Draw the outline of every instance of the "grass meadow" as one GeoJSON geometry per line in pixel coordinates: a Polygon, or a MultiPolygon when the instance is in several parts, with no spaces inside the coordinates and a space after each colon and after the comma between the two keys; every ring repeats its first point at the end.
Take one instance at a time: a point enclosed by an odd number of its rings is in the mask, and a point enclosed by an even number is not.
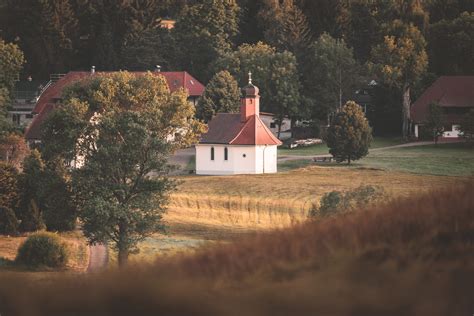
{"type": "Polygon", "coordinates": [[[193,255],[185,255],[163,258],[152,264],[128,267],[124,270],[89,276],[69,276],[52,281],[26,286],[30,281],[17,276],[0,276],[0,313],[7,315],[62,315],[66,314],[95,315],[273,315],[365,315],[471,315],[473,310],[474,276],[474,184],[470,182],[422,193],[406,198],[397,198],[383,205],[359,210],[346,214],[309,221],[286,229],[277,229],[244,237],[234,243],[218,244],[198,251],[193,255]]]}
{"type": "MultiPolygon", "coordinates": [[[[350,165],[333,163],[314,163],[307,159],[283,161],[279,163],[279,173],[264,175],[208,176],[189,175],[176,177],[181,182],[177,191],[172,194],[170,206],[165,218],[169,228],[169,236],[156,235],[146,240],[141,247],[142,254],[132,257],[150,260],[157,256],[167,256],[171,253],[195,250],[210,241],[229,241],[264,230],[287,227],[305,221],[309,210],[313,203],[318,203],[323,194],[335,190],[344,191],[353,189],[361,185],[374,185],[383,187],[388,199],[418,195],[429,190],[450,187],[472,177],[474,170],[474,150],[461,144],[446,144],[384,149],[382,147],[399,144],[401,139],[376,139],[374,146],[382,149],[372,150],[369,156],[350,165]],[[166,245],[164,250],[156,246],[161,241],[166,245]],[[186,248],[186,244],[193,245],[186,248]]],[[[301,150],[313,150],[309,147],[301,150]]]]}

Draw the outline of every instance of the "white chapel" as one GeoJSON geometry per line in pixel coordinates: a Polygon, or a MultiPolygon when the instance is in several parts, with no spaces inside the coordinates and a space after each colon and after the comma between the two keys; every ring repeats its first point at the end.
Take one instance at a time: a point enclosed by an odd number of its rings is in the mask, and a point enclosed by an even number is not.
{"type": "Polygon", "coordinates": [[[240,113],[219,113],[208,123],[208,132],[202,135],[200,142],[195,146],[196,152],[196,175],[220,175],[277,173],[277,146],[282,144],[265,125],[259,117],[259,89],[252,84],[251,73],[249,73],[249,83],[242,90],[240,113]]]}

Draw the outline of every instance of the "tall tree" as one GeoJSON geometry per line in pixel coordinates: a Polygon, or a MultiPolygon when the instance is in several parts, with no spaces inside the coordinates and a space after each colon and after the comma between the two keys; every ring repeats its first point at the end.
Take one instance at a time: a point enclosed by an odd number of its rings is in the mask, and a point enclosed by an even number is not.
{"type": "Polygon", "coordinates": [[[368,149],[372,140],[371,129],[360,106],[353,101],[349,101],[344,106],[335,116],[328,129],[327,142],[329,148],[329,152],[335,157],[336,161],[340,162],[345,161],[349,164],[354,160],[360,159],[368,154],[368,149]]]}
{"type": "Polygon", "coordinates": [[[17,79],[25,61],[23,53],[16,44],[10,43],[5,43],[0,37],[0,138],[6,132],[12,129],[11,123],[6,120],[7,108],[11,101],[16,78],[17,79]]]}
{"type": "Polygon", "coordinates": [[[235,113],[239,111],[240,91],[237,82],[228,71],[223,71],[217,72],[206,86],[206,88],[197,106],[196,112],[196,116],[206,122],[207,122],[217,113],[235,113]]]}
{"type": "Polygon", "coordinates": [[[238,34],[238,28],[239,22],[238,18],[240,9],[235,0],[203,0],[202,2],[186,7],[182,15],[178,19],[175,27],[173,33],[178,44],[177,54],[177,65],[182,69],[189,71],[200,80],[206,82],[212,77],[210,66],[215,60],[227,52],[230,52],[234,45],[233,42],[238,34]]]}
{"type": "Polygon", "coordinates": [[[311,98],[312,104],[310,112],[313,118],[323,119],[335,112],[343,106],[343,102],[351,98],[354,93],[361,74],[361,67],[354,59],[352,49],[347,46],[344,40],[333,39],[330,35],[325,33],[316,41],[310,47],[306,61],[304,79],[305,95],[311,98]]]}
{"type": "Polygon", "coordinates": [[[29,152],[28,145],[27,145],[23,136],[13,133],[3,134],[5,135],[0,135],[0,159],[9,163],[18,169],[21,169],[22,162],[29,152]]]}
{"type": "Polygon", "coordinates": [[[253,82],[260,88],[261,98],[261,110],[271,112],[281,119],[285,116],[296,117],[300,109],[300,82],[298,76],[297,65],[295,56],[289,52],[278,53],[275,48],[260,42],[253,45],[243,44],[234,52],[226,55],[216,62],[216,68],[219,70],[228,70],[238,81],[240,86],[247,85],[248,73],[252,72],[253,82]]]}
{"type": "Polygon", "coordinates": [[[78,22],[69,0],[27,0],[23,1],[7,0],[5,9],[7,13],[4,20],[5,28],[8,38],[12,39],[17,39],[20,46],[25,53],[28,63],[25,70],[35,75],[46,79],[50,73],[67,71],[73,62],[74,50],[74,42],[78,35],[78,22]]]}
{"type": "Polygon", "coordinates": [[[456,19],[461,13],[466,12],[474,12],[474,2],[470,0],[431,0],[427,2],[427,9],[429,13],[430,18],[430,22],[434,24],[442,20],[449,20],[456,19]]]}
{"type": "Polygon", "coordinates": [[[29,156],[25,158],[22,168],[23,170],[19,176],[18,185],[20,193],[20,200],[18,208],[16,211],[17,216],[20,221],[19,229],[22,231],[34,231],[42,229],[45,227],[42,216],[43,201],[41,195],[43,188],[45,173],[45,165],[41,158],[40,153],[36,150],[32,150],[29,156]]]}
{"type": "Polygon", "coordinates": [[[109,20],[106,15],[103,21],[100,31],[97,38],[97,42],[94,55],[93,62],[95,66],[99,69],[109,71],[117,70],[119,61],[118,62],[119,56],[117,45],[114,45],[114,35],[112,27],[109,20]]]}
{"type": "Polygon", "coordinates": [[[307,17],[314,36],[318,37],[324,33],[328,33],[334,37],[338,37],[342,34],[342,30],[347,20],[347,12],[345,9],[345,1],[341,0],[320,0],[316,1],[312,0],[297,0],[297,3],[301,8],[307,17]]]}
{"type": "Polygon", "coordinates": [[[79,208],[85,234],[91,243],[110,241],[117,251],[120,265],[125,264],[130,253],[136,250],[137,243],[150,234],[162,228],[161,217],[166,205],[167,195],[173,187],[173,182],[167,178],[167,159],[170,152],[181,146],[193,143],[203,130],[203,125],[194,119],[194,107],[188,103],[185,91],[170,92],[164,77],[149,73],[139,76],[124,72],[96,76],[73,85],[64,95],[65,104],[51,115],[45,127],[45,136],[54,136],[60,129],[65,136],[61,138],[46,137],[44,147],[50,156],[62,157],[66,160],[74,157],[81,167],[72,171],[73,186],[79,208]],[[169,135],[180,135],[173,138],[169,135]]]}
{"type": "Polygon", "coordinates": [[[121,55],[121,66],[128,70],[149,70],[153,69],[159,64],[163,69],[171,69],[174,62],[174,51],[175,43],[174,39],[171,35],[169,30],[161,28],[152,28],[138,32],[135,36],[128,38],[124,44],[121,55]]]}
{"type": "Polygon", "coordinates": [[[304,49],[309,45],[311,38],[311,32],[306,17],[300,8],[296,4],[294,0],[285,0],[281,3],[277,0],[266,0],[264,5],[260,11],[260,16],[263,22],[265,31],[264,32],[266,42],[281,51],[288,50],[298,57],[302,55],[304,49]]]}
{"type": "Polygon", "coordinates": [[[430,70],[439,75],[470,75],[474,66],[474,12],[471,13],[465,12],[458,17],[452,20],[442,20],[430,26],[428,49],[430,60],[430,70]]]}
{"type": "Polygon", "coordinates": [[[406,24],[399,20],[395,20],[387,31],[389,32],[384,38],[384,42],[374,47],[372,51],[372,62],[371,67],[385,83],[398,87],[402,92],[402,109],[403,114],[402,131],[403,138],[407,138],[410,134],[410,107],[411,103],[410,90],[426,71],[428,63],[428,58],[425,50],[426,42],[423,36],[416,26],[412,24],[406,24]]]}

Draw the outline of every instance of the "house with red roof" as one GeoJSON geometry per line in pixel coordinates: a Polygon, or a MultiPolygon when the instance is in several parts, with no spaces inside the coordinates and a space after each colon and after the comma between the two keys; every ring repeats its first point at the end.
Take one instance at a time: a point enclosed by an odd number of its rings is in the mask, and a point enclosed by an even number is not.
{"type": "MultiPolygon", "coordinates": [[[[39,143],[41,140],[41,126],[46,118],[55,108],[61,104],[62,98],[62,93],[65,87],[73,83],[91,76],[105,74],[105,72],[95,72],[94,66],[90,72],[73,71],[66,74],[50,85],[40,96],[32,112],[34,116],[33,120],[27,129],[25,135],[26,139],[30,144],[39,143]]],[[[200,82],[185,71],[179,72],[165,72],[155,71],[153,74],[164,76],[171,92],[175,91],[182,88],[186,90],[188,94],[188,101],[196,106],[198,98],[201,96],[205,88],[200,82]]],[[[145,73],[143,72],[131,72],[138,75],[145,73]]]]}
{"type": "Polygon", "coordinates": [[[442,119],[444,123],[444,131],[442,137],[447,138],[455,138],[459,137],[459,127],[464,115],[474,108],[474,76],[441,76],[418,98],[411,108],[411,118],[414,124],[414,133],[417,138],[421,134],[421,130],[428,119],[430,104],[435,103],[439,104],[443,111],[442,119]]]}
{"type": "Polygon", "coordinates": [[[260,118],[259,103],[259,89],[253,85],[249,73],[249,84],[242,89],[240,113],[219,113],[208,123],[208,132],[202,135],[200,142],[195,146],[196,154],[196,174],[205,175],[257,174],[277,172],[277,147],[283,143],[277,138],[273,134],[260,118]]]}

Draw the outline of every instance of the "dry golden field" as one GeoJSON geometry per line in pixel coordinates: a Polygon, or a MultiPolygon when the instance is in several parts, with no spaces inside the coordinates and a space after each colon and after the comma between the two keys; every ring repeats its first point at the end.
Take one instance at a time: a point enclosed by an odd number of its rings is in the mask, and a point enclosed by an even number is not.
{"type": "Polygon", "coordinates": [[[317,203],[323,194],[335,190],[349,190],[362,185],[375,185],[382,186],[389,197],[408,196],[426,191],[430,189],[446,187],[464,181],[462,177],[423,175],[401,172],[380,170],[368,168],[326,167],[311,166],[291,171],[268,175],[214,176],[184,176],[178,178],[181,182],[177,190],[172,196],[169,210],[165,217],[172,230],[174,225],[175,232],[185,234],[187,229],[192,231],[194,226],[199,232],[199,226],[206,227],[211,230],[216,229],[217,233],[222,230],[230,230],[234,232],[243,232],[263,229],[285,227],[306,219],[308,211],[313,203],[317,203]]]}

